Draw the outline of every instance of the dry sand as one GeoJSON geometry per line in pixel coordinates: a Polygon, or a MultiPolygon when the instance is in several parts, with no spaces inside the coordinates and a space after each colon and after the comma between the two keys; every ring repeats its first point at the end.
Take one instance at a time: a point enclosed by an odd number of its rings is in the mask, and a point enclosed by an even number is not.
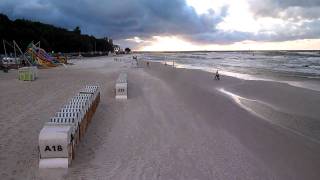
{"type": "MultiPolygon", "coordinates": [[[[122,57],[122,62],[114,62],[112,57],[102,57],[79,60],[74,60],[76,65],[39,71],[39,79],[33,82],[22,82],[17,80],[15,71],[11,71],[7,74],[0,72],[0,179],[159,179],[320,179],[320,146],[314,134],[307,134],[299,129],[291,128],[291,121],[306,120],[317,125],[320,113],[314,107],[319,104],[320,94],[314,91],[291,87],[285,84],[255,81],[245,81],[225,76],[221,81],[214,81],[211,74],[195,70],[174,69],[169,66],[152,63],[150,67],[136,68],[132,67],[130,57],[122,57]],[[102,91],[100,104],[84,139],[76,152],[76,158],[69,170],[38,170],[37,137],[44,123],[83,86],[91,83],[99,83],[102,91]],[[129,99],[125,101],[115,101],[113,88],[115,81],[120,72],[128,72],[129,90],[129,99]],[[233,99],[219,91],[220,87],[249,99],[242,99],[241,103],[253,111],[248,111],[237,104],[233,99]]],[[[320,128],[314,127],[315,134],[320,128]]]]}

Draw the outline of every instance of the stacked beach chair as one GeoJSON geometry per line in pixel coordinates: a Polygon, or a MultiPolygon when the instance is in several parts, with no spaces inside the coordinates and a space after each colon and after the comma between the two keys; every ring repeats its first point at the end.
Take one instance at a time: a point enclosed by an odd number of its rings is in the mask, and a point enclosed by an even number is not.
{"type": "Polygon", "coordinates": [[[127,79],[127,74],[125,73],[121,73],[118,78],[116,82],[115,90],[116,92],[116,97],[114,98],[119,99],[127,99],[128,94],[127,91],[128,84],[127,79]]]}
{"type": "Polygon", "coordinates": [[[100,90],[99,86],[85,86],[85,88],[81,89],[77,95],[75,96],[52,117],[44,126],[40,132],[39,137],[39,168],[68,168],[75,156],[75,150],[78,143],[82,140],[89,125],[100,101],[100,90]]]}

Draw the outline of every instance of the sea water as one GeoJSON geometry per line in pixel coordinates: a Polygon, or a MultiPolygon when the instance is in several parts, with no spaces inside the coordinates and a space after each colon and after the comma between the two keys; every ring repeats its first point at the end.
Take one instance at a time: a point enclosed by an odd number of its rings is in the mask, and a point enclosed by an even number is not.
{"type": "Polygon", "coordinates": [[[254,80],[277,81],[289,84],[290,85],[315,90],[320,91],[320,51],[235,51],[231,52],[181,52],[159,53],[151,52],[153,53],[145,53],[142,55],[142,59],[161,62],[166,62],[171,65],[173,61],[178,68],[198,69],[210,72],[216,72],[217,69],[222,75],[226,75],[248,80],[254,80]]]}

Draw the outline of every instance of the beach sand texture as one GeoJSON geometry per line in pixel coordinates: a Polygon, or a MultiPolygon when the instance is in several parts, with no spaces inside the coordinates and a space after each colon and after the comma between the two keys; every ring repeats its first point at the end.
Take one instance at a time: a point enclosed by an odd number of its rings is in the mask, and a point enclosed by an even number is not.
{"type": "Polygon", "coordinates": [[[120,62],[114,62],[112,57],[104,57],[73,60],[75,65],[50,69],[39,70],[39,78],[32,82],[17,81],[17,72],[11,70],[8,74],[0,73],[0,179],[144,179],[264,179],[320,179],[320,135],[319,116],[320,93],[275,82],[247,81],[223,76],[221,81],[214,81],[212,74],[196,70],[176,69],[153,62],[149,68],[142,64],[143,68],[135,68],[131,63],[131,56],[124,56],[120,62]],[[43,125],[63,105],[85,85],[99,82],[101,89],[101,101],[86,134],[85,138],[79,145],[72,166],[66,170],[39,170],[38,165],[38,135],[43,125]],[[128,72],[128,100],[115,100],[114,95],[115,82],[120,72],[128,72]],[[239,100],[242,106],[220,89],[248,98],[239,100]]]}

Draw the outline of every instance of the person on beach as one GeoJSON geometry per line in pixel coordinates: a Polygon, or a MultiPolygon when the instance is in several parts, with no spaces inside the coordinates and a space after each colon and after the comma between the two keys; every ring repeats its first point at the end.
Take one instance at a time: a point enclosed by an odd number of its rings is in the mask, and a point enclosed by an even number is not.
{"type": "Polygon", "coordinates": [[[220,80],[220,76],[218,71],[217,69],[215,76],[215,80],[220,80]]]}
{"type": "Polygon", "coordinates": [[[23,59],[21,63],[24,68],[26,65],[27,65],[25,60],[23,59]]]}
{"type": "Polygon", "coordinates": [[[136,60],[137,60],[137,56],[133,56],[133,59],[136,60]]]}

